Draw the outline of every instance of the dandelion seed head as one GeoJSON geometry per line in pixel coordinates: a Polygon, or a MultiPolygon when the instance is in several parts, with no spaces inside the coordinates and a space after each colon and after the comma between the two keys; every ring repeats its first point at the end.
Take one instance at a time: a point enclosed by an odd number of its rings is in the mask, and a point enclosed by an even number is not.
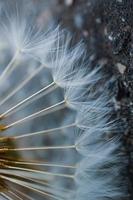
{"type": "Polygon", "coordinates": [[[103,69],[107,63],[106,60],[99,61],[95,68],[92,64],[94,57],[93,55],[89,57],[83,41],[72,46],[72,36],[58,26],[45,31],[36,25],[37,22],[31,19],[31,15],[27,14],[27,10],[22,2],[21,6],[15,0],[13,6],[5,4],[1,12],[1,23],[0,32],[2,35],[0,38],[5,41],[0,47],[5,55],[2,62],[5,63],[1,71],[0,78],[0,135],[0,198],[9,199],[30,199],[34,198],[39,199],[67,200],[74,198],[77,200],[114,198],[115,199],[126,195],[126,189],[122,190],[121,181],[119,177],[119,173],[126,164],[121,161],[123,157],[119,152],[121,144],[119,135],[115,136],[120,124],[118,118],[113,119],[114,103],[114,97],[111,88],[115,81],[113,78],[106,81],[107,78],[103,69]]]}

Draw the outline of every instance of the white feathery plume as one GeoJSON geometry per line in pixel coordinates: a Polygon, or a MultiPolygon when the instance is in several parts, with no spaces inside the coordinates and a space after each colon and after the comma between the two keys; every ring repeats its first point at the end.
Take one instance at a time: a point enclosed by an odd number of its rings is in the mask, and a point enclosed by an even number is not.
{"type": "Polygon", "coordinates": [[[63,49],[60,53],[59,51],[59,57],[58,54],[54,57],[53,62],[51,65],[52,67],[52,73],[54,82],[61,87],[67,87],[65,86],[72,87],[76,86],[75,87],[84,85],[98,81],[101,77],[98,75],[100,70],[102,66],[99,67],[94,70],[87,69],[87,67],[89,64],[88,60],[86,58],[86,51],[83,44],[84,43],[80,43],[75,46],[77,47],[71,48],[68,52],[68,48],[66,48],[66,44],[63,46],[67,49],[63,49]]]}
{"type": "Polygon", "coordinates": [[[88,156],[86,155],[90,155],[95,156],[99,151],[102,157],[104,157],[104,154],[107,154],[109,150],[109,153],[118,147],[119,143],[117,142],[119,141],[117,137],[112,139],[107,139],[103,137],[106,132],[97,130],[92,130],[91,134],[90,131],[91,130],[88,130],[78,138],[75,144],[77,151],[82,154],[88,156]]]}
{"type": "Polygon", "coordinates": [[[51,45],[53,45],[58,38],[59,36],[59,27],[53,30],[52,28],[48,31],[47,32],[38,28],[35,24],[35,21],[33,21],[29,20],[30,16],[25,10],[24,1],[20,7],[16,1],[14,6],[12,6],[8,1],[8,4],[6,4],[6,10],[4,6],[3,8],[2,16],[2,20],[4,16],[4,20],[1,21],[1,34],[3,33],[4,36],[8,41],[11,46],[14,50],[14,52],[20,53],[21,52],[28,54],[32,54],[33,53],[35,57],[35,52],[38,53],[36,51],[39,51],[38,54],[39,55],[40,51],[44,51],[43,52],[43,56],[44,58],[51,49],[51,45]]]}
{"type": "Polygon", "coordinates": [[[8,64],[5,68],[3,72],[0,76],[0,80],[2,80],[6,77],[10,75],[13,70],[17,67],[16,61],[22,56],[30,56],[34,59],[39,61],[41,64],[41,68],[45,67],[49,67],[47,64],[47,55],[51,50],[52,46],[53,48],[55,43],[61,36],[61,31],[59,36],[59,26],[55,29],[51,28],[47,32],[43,30],[38,30],[39,28],[35,26],[35,22],[29,23],[29,17],[31,16],[27,16],[27,11],[26,14],[24,9],[24,5],[22,3],[22,7],[18,6],[18,5],[17,1],[15,7],[11,9],[10,8],[10,4],[3,8],[3,12],[1,18],[0,29],[2,36],[6,43],[10,44],[10,51],[12,48],[12,54],[13,54],[12,58],[8,64]]]}
{"type": "Polygon", "coordinates": [[[80,200],[83,199],[87,198],[92,199],[104,199],[108,198],[108,197],[113,199],[116,198],[121,198],[121,196],[125,197],[127,192],[127,189],[125,183],[123,183],[120,177],[120,171],[122,171],[126,165],[125,166],[126,162],[124,160],[122,163],[122,157],[120,156],[116,156],[114,152],[112,152],[113,148],[114,147],[110,148],[109,149],[109,150],[106,148],[101,151],[96,153],[92,155],[86,155],[86,158],[82,161],[77,169],[75,176],[75,179],[79,188],[78,189],[77,193],[75,198],[80,200]],[[105,154],[103,153],[106,152],[105,154]]]}
{"type": "Polygon", "coordinates": [[[79,127],[83,129],[87,129],[91,131],[91,132],[98,130],[101,132],[106,131],[108,132],[113,131],[117,131],[119,126],[121,123],[119,119],[112,119],[113,111],[112,98],[110,93],[109,95],[107,91],[105,88],[104,93],[100,94],[99,93],[97,98],[97,93],[92,91],[88,94],[88,98],[86,95],[86,100],[85,104],[84,101],[80,107],[79,107],[76,119],[76,123],[79,127]]]}

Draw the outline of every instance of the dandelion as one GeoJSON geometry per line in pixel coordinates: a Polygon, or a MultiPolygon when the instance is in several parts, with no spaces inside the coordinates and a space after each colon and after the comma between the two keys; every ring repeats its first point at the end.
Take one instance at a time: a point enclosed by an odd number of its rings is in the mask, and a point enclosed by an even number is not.
{"type": "Polygon", "coordinates": [[[25,7],[15,2],[15,6],[4,5],[1,15],[0,37],[1,41],[1,56],[3,56],[3,60],[0,78],[0,123],[0,195],[1,199],[16,200],[48,199],[59,200],[65,200],[75,198],[76,200],[97,199],[119,199],[127,194],[127,188],[121,178],[121,172],[126,164],[126,160],[120,151],[121,141],[117,133],[122,125],[119,119],[113,117],[114,110],[113,95],[108,86],[115,84],[116,80],[113,78],[108,79],[104,74],[105,62],[101,62],[94,68],[92,64],[92,59],[88,58],[83,41],[71,47],[71,36],[58,27],[47,32],[38,28],[28,16],[25,7]]]}

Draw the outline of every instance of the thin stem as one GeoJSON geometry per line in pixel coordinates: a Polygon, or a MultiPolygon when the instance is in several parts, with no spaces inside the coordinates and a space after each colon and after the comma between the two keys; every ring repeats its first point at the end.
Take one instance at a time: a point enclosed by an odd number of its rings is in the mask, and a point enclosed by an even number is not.
{"type": "Polygon", "coordinates": [[[13,188],[14,191],[23,197],[25,197],[25,198],[30,200],[34,200],[34,199],[30,197],[30,196],[26,194],[21,192],[21,191],[18,190],[13,188]]]}
{"type": "Polygon", "coordinates": [[[29,75],[27,79],[26,79],[19,85],[10,93],[0,102],[0,107],[2,105],[9,99],[14,95],[21,89],[35,76],[45,67],[47,67],[45,65],[41,64],[34,72],[29,75]]]}
{"type": "Polygon", "coordinates": [[[55,176],[67,178],[72,178],[73,180],[74,176],[75,175],[63,174],[62,174],[50,172],[37,170],[27,168],[17,167],[8,166],[8,169],[23,170],[21,171],[30,172],[37,173],[46,175],[55,176]]]}
{"type": "Polygon", "coordinates": [[[70,193],[68,194],[72,193],[72,190],[68,189],[60,188],[59,189],[57,185],[57,188],[56,186],[44,181],[38,180],[31,178],[26,178],[27,181],[32,181],[33,183],[37,183],[42,185],[46,187],[44,188],[48,188],[52,190],[51,191],[55,190],[59,192],[61,192],[70,193]]]}
{"type": "MultiPolygon", "coordinates": [[[[56,167],[63,168],[69,168],[76,169],[76,166],[72,165],[74,166],[70,165],[57,164],[51,163],[44,163],[32,162],[28,162],[20,161],[22,162],[18,161],[12,161],[10,162],[9,160],[9,163],[13,164],[12,163],[14,164],[25,165],[40,166],[56,167]]],[[[7,164],[8,166],[8,163],[7,164]]]]}
{"type": "MultiPolygon", "coordinates": [[[[69,193],[69,196],[73,191],[69,189],[59,188],[54,185],[53,185],[49,183],[44,179],[41,181],[37,179],[38,180],[31,178],[29,178],[25,177],[24,171],[22,177],[17,175],[13,175],[13,178],[13,179],[22,181],[27,184],[33,187],[36,187],[36,189],[42,190],[46,192],[62,198],[62,200],[67,198],[65,198],[65,197],[67,193],[67,197],[69,193]]],[[[7,178],[8,177],[12,177],[10,174],[6,173],[7,178]]],[[[53,184],[53,177],[51,180],[53,184]]]]}
{"type": "Polygon", "coordinates": [[[57,131],[69,128],[73,127],[77,124],[73,123],[72,124],[64,126],[63,126],[56,128],[44,130],[36,132],[24,134],[19,136],[14,136],[13,139],[21,139],[27,137],[34,136],[35,135],[44,134],[49,135],[47,134],[52,134],[57,131]]]}
{"type": "Polygon", "coordinates": [[[0,76],[0,81],[2,81],[2,79],[3,79],[7,76],[9,76],[11,72],[15,69],[16,65],[13,65],[17,58],[19,54],[19,51],[16,51],[16,52],[11,60],[5,68],[1,75],[0,76]]]}
{"type": "MultiPolygon", "coordinates": [[[[47,182],[45,178],[45,180],[43,179],[42,181],[37,179],[37,180],[34,178],[35,179],[31,178],[27,178],[27,176],[25,177],[24,171],[23,173],[23,181],[27,183],[31,183],[32,185],[37,184],[41,185],[42,187],[43,185],[43,189],[47,190],[49,188],[50,193],[53,193],[53,191],[63,192],[67,193],[71,193],[72,191],[73,190],[61,188],[55,187],[56,186],[49,183],[48,184],[48,180],[47,182]]],[[[21,175],[15,174],[14,176],[12,173],[14,179],[20,180],[22,178],[21,175]]],[[[10,176],[10,174],[6,173],[6,176],[10,176]]],[[[52,178],[51,180],[53,180],[52,178]]]]}
{"type": "Polygon", "coordinates": [[[75,149],[75,145],[72,145],[68,146],[52,146],[38,147],[34,147],[20,148],[9,149],[5,149],[5,151],[29,151],[44,150],[61,150],[65,149],[63,150],[68,149],[75,149]]]}
{"type": "Polygon", "coordinates": [[[19,200],[24,200],[12,191],[9,191],[7,192],[13,196],[14,199],[14,197],[18,199],[19,200]]]}
{"type": "Polygon", "coordinates": [[[32,187],[26,185],[21,181],[17,181],[11,178],[5,177],[7,176],[2,175],[1,177],[7,180],[8,181],[16,184],[26,188],[30,190],[41,194],[42,195],[50,197],[57,200],[63,200],[55,196],[48,193],[44,192],[32,187]]]}
{"type": "MultiPolygon", "coordinates": [[[[17,170],[8,169],[6,166],[5,168],[1,168],[0,173],[1,171],[2,176],[4,174],[5,176],[10,177],[10,176],[17,177],[19,181],[20,180],[23,179],[28,180],[27,177],[33,179],[37,179],[38,181],[38,174],[36,173],[31,173],[20,170],[19,171],[17,170]]],[[[42,180],[43,182],[47,181],[48,182],[52,180],[53,180],[54,177],[53,176],[41,175],[40,177],[39,175],[39,180],[42,180]]],[[[8,191],[8,188],[7,189],[8,191]]]]}
{"type": "Polygon", "coordinates": [[[13,200],[13,198],[9,197],[9,196],[2,192],[0,194],[1,195],[7,200],[13,200]]]}
{"type": "Polygon", "coordinates": [[[17,112],[18,110],[17,108],[19,108],[19,109],[25,106],[26,106],[32,102],[38,99],[39,98],[40,98],[45,95],[57,88],[57,84],[56,86],[54,82],[52,82],[52,83],[45,87],[44,87],[35,93],[21,101],[17,104],[8,110],[6,111],[2,114],[1,115],[2,119],[4,117],[6,117],[14,113],[16,110],[17,109],[17,112]]]}
{"type": "Polygon", "coordinates": [[[65,108],[66,107],[66,103],[64,99],[63,101],[62,101],[51,106],[41,110],[28,116],[21,119],[10,124],[6,126],[6,129],[11,128],[9,127],[15,126],[19,124],[21,124],[26,121],[27,122],[29,120],[42,116],[46,115],[51,113],[65,108]]]}

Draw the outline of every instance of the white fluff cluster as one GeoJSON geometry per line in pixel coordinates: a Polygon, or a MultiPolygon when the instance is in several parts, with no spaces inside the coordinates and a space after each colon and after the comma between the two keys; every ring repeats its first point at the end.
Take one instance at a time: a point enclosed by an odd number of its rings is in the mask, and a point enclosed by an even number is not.
{"type": "Polygon", "coordinates": [[[121,172],[126,163],[125,159],[120,151],[121,144],[120,139],[119,128],[121,124],[120,120],[113,116],[114,112],[114,96],[110,89],[110,85],[115,85],[114,78],[107,79],[103,71],[107,64],[103,62],[94,67],[93,60],[88,57],[84,44],[81,42],[71,48],[71,37],[58,27],[53,30],[52,27],[47,33],[42,30],[38,31],[38,27],[31,21],[30,16],[26,16],[23,8],[15,4],[12,9],[8,3],[1,12],[1,23],[0,27],[1,41],[0,45],[1,53],[1,65],[5,66],[1,69],[0,80],[0,102],[1,120],[5,130],[0,139],[4,137],[10,137],[13,142],[14,146],[8,146],[3,149],[3,144],[0,143],[0,180],[7,186],[4,190],[0,188],[0,194],[2,199],[47,199],[66,200],[75,198],[75,200],[99,200],[120,199],[127,194],[125,180],[121,180],[121,172]]]}

